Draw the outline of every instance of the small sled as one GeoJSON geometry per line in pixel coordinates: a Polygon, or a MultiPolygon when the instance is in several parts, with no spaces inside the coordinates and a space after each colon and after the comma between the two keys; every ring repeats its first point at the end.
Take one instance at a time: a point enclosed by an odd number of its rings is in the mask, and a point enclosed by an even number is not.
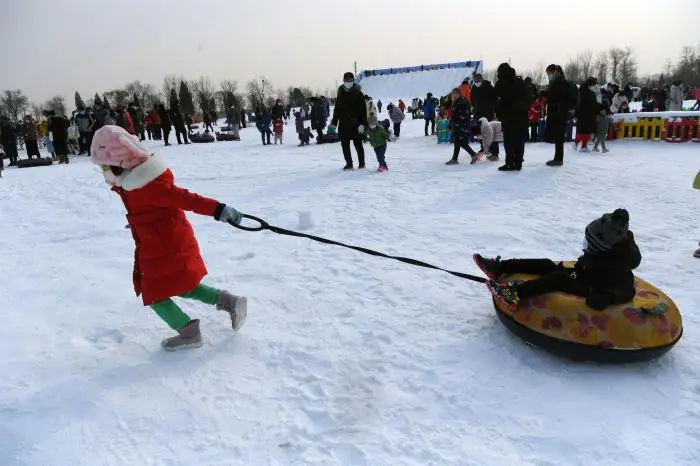
{"type": "Polygon", "coordinates": [[[53,164],[52,158],[48,157],[43,157],[45,158],[24,159],[17,161],[17,168],[26,168],[42,166],[48,166],[53,164]]]}

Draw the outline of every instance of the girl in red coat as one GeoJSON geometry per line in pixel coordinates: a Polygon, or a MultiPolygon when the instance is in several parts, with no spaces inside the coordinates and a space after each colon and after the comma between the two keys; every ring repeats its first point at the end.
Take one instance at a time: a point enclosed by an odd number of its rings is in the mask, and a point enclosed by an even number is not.
{"type": "Polygon", "coordinates": [[[201,280],[207,273],[193,230],[185,215],[185,210],[212,217],[223,222],[240,223],[241,214],[234,209],[213,199],[203,197],[175,185],[173,174],[167,167],[163,156],[146,150],[137,139],[119,126],[107,125],[95,132],[91,147],[91,161],[101,167],[106,181],[121,198],[127,210],[127,218],[136,246],[133,280],[136,296],[142,295],[144,305],[151,307],[178,335],[162,340],[162,348],[170,351],[191,347],[200,347],[202,343],[198,319],[192,320],[171,298],[175,296],[197,300],[229,314],[233,328],[236,332],[246,320],[248,299],[202,284],[201,280]]]}

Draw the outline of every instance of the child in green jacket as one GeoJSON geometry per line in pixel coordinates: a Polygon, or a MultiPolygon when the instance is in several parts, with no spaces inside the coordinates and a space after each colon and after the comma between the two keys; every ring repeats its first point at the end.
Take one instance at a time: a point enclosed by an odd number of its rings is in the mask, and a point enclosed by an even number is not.
{"type": "Polygon", "coordinates": [[[373,113],[371,113],[368,119],[368,127],[367,133],[371,145],[374,149],[379,166],[377,172],[384,172],[388,170],[385,158],[388,136],[384,128],[378,124],[377,116],[373,113]]]}

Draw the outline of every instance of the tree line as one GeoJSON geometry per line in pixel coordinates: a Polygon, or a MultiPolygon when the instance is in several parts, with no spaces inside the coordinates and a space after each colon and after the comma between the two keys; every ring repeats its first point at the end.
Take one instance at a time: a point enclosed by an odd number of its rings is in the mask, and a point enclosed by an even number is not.
{"type": "MultiPolygon", "coordinates": [[[[162,86],[159,90],[154,85],[136,80],[120,88],[97,93],[91,98],[83,99],[79,91],[75,90],[74,101],[74,109],[101,107],[105,105],[114,106],[134,104],[143,108],[149,108],[162,103],[169,106],[179,108],[184,115],[195,115],[199,113],[215,113],[225,114],[226,110],[233,105],[242,108],[247,107],[252,110],[264,106],[271,107],[279,99],[294,106],[300,106],[315,94],[309,87],[289,87],[285,90],[275,89],[270,81],[263,77],[254,78],[246,84],[245,89],[240,89],[237,81],[230,79],[224,79],[216,86],[210,78],[203,76],[196,80],[187,80],[183,75],[169,75],[164,78],[162,86]]],[[[20,89],[1,91],[0,96],[0,114],[8,116],[12,120],[17,121],[27,114],[31,114],[39,121],[44,110],[52,110],[61,115],[69,115],[68,106],[63,96],[57,95],[40,105],[32,102],[20,89]]]]}
{"type": "MultiPolygon", "coordinates": [[[[657,73],[643,76],[638,76],[638,60],[634,51],[631,47],[611,47],[610,49],[597,52],[586,50],[571,56],[562,66],[566,77],[576,83],[582,83],[590,76],[596,77],[601,84],[612,82],[616,83],[623,87],[628,84],[633,85],[661,88],[680,79],[686,85],[700,85],[700,44],[696,47],[688,46],[683,47],[680,55],[676,61],[668,59],[664,65],[664,69],[657,73]]],[[[517,70],[522,77],[531,77],[534,83],[540,85],[547,85],[545,69],[548,63],[541,62],[536,68],[517,70]]],[[[496,82],[496,69],[484,72],[484,78],[496,82]]]]}

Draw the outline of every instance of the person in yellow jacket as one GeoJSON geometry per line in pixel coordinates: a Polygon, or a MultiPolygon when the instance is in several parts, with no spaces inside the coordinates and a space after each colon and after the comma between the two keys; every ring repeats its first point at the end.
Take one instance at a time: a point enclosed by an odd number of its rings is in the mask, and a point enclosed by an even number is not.
{"type": "MultiPolygon", "coordinates": [[[[696,189],[700,190],[700,172],[699,170],[695,177],[693,184],[693,188],[696,189]]],[[[694,257],[699,258],[700,258],[700,248],[694,252],[694,257]]]]}

